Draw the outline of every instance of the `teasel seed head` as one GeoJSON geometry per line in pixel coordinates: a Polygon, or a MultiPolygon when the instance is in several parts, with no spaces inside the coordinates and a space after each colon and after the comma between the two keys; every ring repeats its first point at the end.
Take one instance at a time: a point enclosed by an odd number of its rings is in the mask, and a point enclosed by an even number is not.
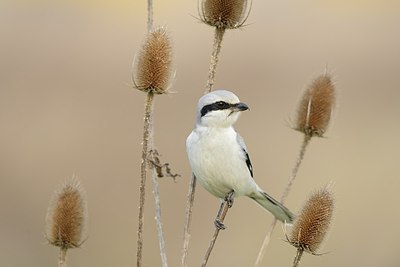
{"type": "Polygon", "coordinates": [[[328,127],[334,108],[336,95],[335,91],[335,87],[329,74],[323,74],[316,78],[304,93],[298,108],[295,129],[311,137],[314,136],[322,137],[328,127]]]}
{"type": "Polygon", "coordinates": [[[312,254],[316,254],[318,249],[324,238],[327,232],[332,219],[332,216],[334,208],[334,201],[333,194],[328,187],[326,187],[312,194],[307,201],[298,216],[293,223],[293,227],[288,237],[288,241],[299,250],[305,251],[312,254]]]}
{"type": "Polygon", "coordinates": [[[171,77],[172,53],[172,46],[165,27],[159,27],[149,32],[146,37],[143,45],[137,56],[134,68],[133,81],[134,84],[137,89],[146,92],[152,92],[156,94],[162,94],[166,93],[170,84],[171,77]]]}
{"type": "Polygon", "coordinates": [[[248,2],[247,0],[202,0],[200,8],[200,18],[204,23],[217,28],[229,29],[233,29],[238,28],[244,24],[247,19],[249,13],[248,2]]]}
{"type": "Polygon", "coordinates": [[[85,195],[78,180],[75,178],[67,181],[58,189],[54,193],[49,206],[46,217],[46,238],[50,244],[59,247],[64,250],[79,247],[84,242],[85,238],[88,217],[87,212],[87,203],[85,195]]]}

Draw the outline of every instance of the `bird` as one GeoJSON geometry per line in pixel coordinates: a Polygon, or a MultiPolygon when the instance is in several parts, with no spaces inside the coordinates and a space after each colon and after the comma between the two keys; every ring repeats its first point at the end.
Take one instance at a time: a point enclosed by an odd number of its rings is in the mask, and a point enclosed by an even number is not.
{"type": "MultiPolygon", "coordinates": [[[[247,149],[244,140],[236,131],[233,126],[238,119],[241,112],[249,109],[248,105],[240,101],[238,97],[230,91],[224,90],[216,90],[202,96],[198,101],[195,127],[186,139],[186,150],[192,172],[199,182],[209,193],[222,200],[226,200],[232,203],[234,198],[242,196],[246,196],[252,199],[265,209],[272,213],[279,221],[290,224],[294,220],[295,216],[291,211],[269,195],[257,185],[253,177],[253,169],[247,149]]],[[[224,225],[218,221],[218,216],[215,224],[224,230],[224,225]]]]}

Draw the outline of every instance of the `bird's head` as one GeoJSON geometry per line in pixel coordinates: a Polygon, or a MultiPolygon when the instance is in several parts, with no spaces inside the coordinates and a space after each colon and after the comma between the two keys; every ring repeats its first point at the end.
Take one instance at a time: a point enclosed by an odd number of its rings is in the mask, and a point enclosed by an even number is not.
{"type": "Polygon", "coordinates": [[[201,97],[198,103],[197,118],[197,123],[202,126],[213,127],[230,127],[235,123],[239,116],[240,112],[250,108],[244,103],[240,102],[238,97],[230,91],[222,90],[216,90],[201,97]]]}

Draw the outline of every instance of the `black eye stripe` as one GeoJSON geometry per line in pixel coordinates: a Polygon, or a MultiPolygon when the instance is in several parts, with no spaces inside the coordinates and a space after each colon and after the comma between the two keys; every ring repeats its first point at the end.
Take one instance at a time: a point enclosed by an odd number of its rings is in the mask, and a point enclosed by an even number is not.
{"type": "Polygon", "coordinates": [[[201,116],[203,116],[207,114],[208,112],[216,110],[223,110],[228,109],[234,105],[227,103],[223,101],[218,101],[211,104],[207,105],[205,105],[201,110],[201,116]]]}

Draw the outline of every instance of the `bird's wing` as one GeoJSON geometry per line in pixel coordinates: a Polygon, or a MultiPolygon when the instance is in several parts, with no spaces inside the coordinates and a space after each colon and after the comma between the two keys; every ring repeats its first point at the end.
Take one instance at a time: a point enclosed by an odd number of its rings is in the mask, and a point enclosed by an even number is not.
{"type": "Polygon", "coordinates": [[[251,175],[252,178],[253,176],[253,168],[250,159],[248,152],[247,154],[247,149],[244,141],[242,137],[237,133],[237,140],[243,151],[245,155],[246,160],[246,164],[248,168],[251,175]]]}

